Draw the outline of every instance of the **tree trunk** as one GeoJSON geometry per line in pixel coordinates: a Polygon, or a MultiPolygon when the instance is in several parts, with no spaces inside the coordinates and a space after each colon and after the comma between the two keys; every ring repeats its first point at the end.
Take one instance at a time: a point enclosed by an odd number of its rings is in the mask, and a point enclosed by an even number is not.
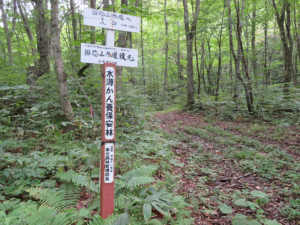
{"type": "Polygon", "coordinates": [[[144,92],[146,92],[146,86],[145,71],[145,66],[144,62],[145,64],[144,57],[144,51],[143,36],[143,16],[141,16],[141,40],[142,56],[142,70],[143,80],[144,92]]]}
{"type": "Polygon", "coordinates": [[[29,41],[31,42],[32,54],[34,57],[36,54],[36,50],[37,52],[36,48],[33,47],[33,42],[34,42],[30,27],[29,26],[26,16],[23,11],[20,1],[21,0],[17,0],[17,3],[20,14],[24,25],[25,30],[27,34],[29,41]]]}
{"type": "Polygon", "coordinates": [[[233,88],[234,90],[233,85],[234,87],[233,82],[233,78],[232,73],[233,75],[232,64],[232,54],[230,50],[230,62],[229,66],[230,80],[230,93],[233,94],[233,88]]]}
{"type": "MultiPolygon", "coordinates": [[[[70,122],[74,120],[74,114],[72,109],[68,91],[66,76],[62,59],[61,50],[60,37],[60,33],[58,15],[58,0],[51,0],[51,22],[52,28],[51,30],[53,38],[53,42],[55,59],[55,64],[58,81],[59,90],[60,92],[61,104],[65,117],[66,121],[70,122]]],[[[71,126],[67,127],[71,129],[71,126]]]]}
{"type": "Polygon", "coordinates": [[[45,10],[46,10],[45,14],[46,28],[46,32],[48,51],[48,56],[49,58],[53,58],[54,54],[53,53],[52,44],[51,46],[52,41],[51,32],[50,33],[51,26],[51,11],[49,10],[48,10],[48,1],[50,0],[45,0],[45,10]],[[49,13],[48,11],[49,11],[50,11],[49,13]]]}
{"type": "MultiPolygon", "coordinates": [[[[116,88],[117,92],[120,92],[122,87],[122,80],[123,70],[123,66],[117,66],[116,69],[117,80],[116,83],[116,88]]],[[[124,48],[128,47],[127,46],[126,36],[127,32],[121,31],[119,31],[118,42],[118,47],[124,48]]],[[[123,4],[124,5],[128,6],[128,0],[121,0],[121,8],[123,4]]]]}
{"type": "Polygon", "coordinates": [[[275,10],[275,14],[277,22],[280,32],[281,41],[284,51],[284,56],[285,74],[283,78],[284,88],[283,93],[286,95],[290,94],[289,93],[290,81],[291,81],[292,73],[292,60],[293,48],[293,44],[290,27],[291,26],[290,11],[290,3],[286,0],[283,1],[283,7],[282,5],[281,15],[279,15],[275,1],[276,0],[272,0],[273,6],[275,10]],[[285,12],[286,14],[286,20],[285,17],[285,12]]]}
{"type": "Polygon", "coordinates": [[[208,93],[205,80],[205,59],[204,61],[205,50],[204,45],[205,47],[205,43],[204,38],[201,43],[201,52],[202,50],[201,58],[200,73],[201,71],[200,76],[202,76],[202,79],[205,93],[208,94],[208,93]]]}
{"type": "Polygon", "coordinates": [[[223,9],[222,16],[222,21],[220,31],[218,43],[219,53],[218,60],[218,64],[217,79],[216,86],[217,84],[215,96],[215,101],[218,101],[219,93],[219,85],[221,74],[221,64],[222,60],[221,62],[222,56],[221,48],[222,42],[222,33],[224,17],[225,8],[225,4],[223,9]]]}
{"type": "Polygon", "coordinates": [[[35,8],[38,12],[38,16],[37,20],[38,20],[36,27],[37,49],[37,51],[40,57],[39,56],[38,66],[34,68],[30,67],[27,72],[27,76],[26,83],[27,84],[32,87],[30,89],[31,93],[33,92],[38,78],[49,71],[50,66],[48,57],[49,53],[49,39],[47,35],[47,26],[45,16],[44,4],[43,0],[34,0],[35,4],[36,2],[35,8]]]}
{"type": "MultiPolygon", "coordinates": [[[[9,28],[8,30],[8,25],[6,15],[4,10],[3,1],[4,0],[0,0],[0,7],[2,18],[4,28],[7,42],[8,55],[9,59],[9,63],[12,67],[14,65],[12,53],[12,43],[11,38],[14,31],[15,24],[15,20],[16,16],[14,15],[13,20],[13,27],[10,32],[9,28]]],[[[16,9],[16,3],[14,0],[14,13],[15,15],[16,9]]]]}
{"type": "Polygon", "coordinates": [[[208,94],[213,96],[214,95],[213,90],[212,76],[211,74],[212,62],[209,62],[209,63],[208,67],[206,63],[204,64],[206,68],[207,77],[208,83],[207,90],[208,94]]]}
{"type": "Polygon", "coordinates": [[[165,28],[166,41],[165,58],[165,65],[164,82],[164,93],[166,93],[167,78],[168,74],[168,22],[166,13],[167,1],[168,0],[165,0],[164,7],[165,12],[164,12],[165,28]]]}
{"type": "Polygon", "coordinates": [[[297,47],[298,53],[298,55],[296,51],[295,53],[295,57],[294,61],[295,67],[295,72],[293,78],[293,83],[295,87],[298,85],[297,77],[299,76],[297,60],[297,57],[299,57],[299,64],[300,62],[300,31],[299,33],[300,25],[300,19],[299,17],[297,22],[296,6],[299,6],[294,3],[294,18],[295,34],[295,38],[294,38],[296,43],[295,46],[297,47]],[[296,23],[298,22],[299,24],[296,23]]]}
{"type": "MultiPolygon", "coordinates": [[[[240,67],[239,62],[240,64],[240,57],[236,55],[235,50],[234,52],[232,33],[232,20],[231,15],[230,0],[227,0],[228,11],[229,23],[229,31],[230,47],[233,58],[235,62],[236,74],[237,79],[241,82],[244,88],[245,92],[247,105],[248,110],[252,115],[253,111],[253,102],[251,102],[248,83],[245,81],[241,74],[240,67]]],[[[239,6],[235,3],[237,11],[237,17],[238,21],[237,25],[237,29],[238,35],[237,33],[238,38],[238,42],[239,42],[238,46],[241,50],[243,56],[240,34],[241,25],[239,15],[239,6]]]]}
{"type": "Polygon", "coordinates": [[[242,59],[242,61],[244,68],[246,80],[244,80],[246,85],[245,91],[247,104],[248,105],[248,109],[251,114],[254,113],[253,110],[253,93],[251,81],[249,74],[248,64],[246,60],[243,48],[242,37],[242,28],[243,24],[242,23],[244,7],[244,0],[242,0],[242,6],[241,17],[240,19],[239,10],[239,6],[240,5],[236,4],[236,0],[235,0],[235,4],[237,15],[237,30],[238,42],[240,47],[242,59]],[[249,106],[248,104],[249,101],[249,106]]]}
{"type": "MultiPolygon", "coordinates": [[[[252,19],[252,32],[251,30],[252,36],[251,44],[252,48],[252,62],[253,72],[254,80],[257,80],[258,76],[257,73],[257,64],[256,47],[255,41],[256,29],[256,3],[255,0],[253,4],[252,19]]],[[[255,82],[258,83],[257,81],[255,82]]]]}
{"type": "MultiPolygon", "coordinates": [[[[92,64],[90,63],[86,63],[78,72],[78,76],[82,77],[86,77],[85,73],[84,75],[85,70],[92,66],[92,64]]],[[[91,26],[92,33],[91,34],[91,44],[95,44],[95,27],[93,26],[91,26]]],[[[96,0],[91,0],[90,4],[91,8],[95,9],[96,5],[96,0]]],[[[103,0],[103,9],[108,8],[108,0],[103,0]]]]}
{"type": "Polygon", "coordinates": [[[196,62],[197,71],[198,79],[198,85],[197,92],[199,96],[200,94],[200,89],[201,79],[201,75],[199,65],[198,54],[197,47],[196,42],[197,44],[197,37],[195,32],[194,50],[195,48],[196,62]]]}
{"type": "Polygon", "coordinates": [[[72,21],[73,35],[74,40],[77,40],[77,22],[75,16],[74,0],[70,0],[70,5],[72,17],[72,21]]]}
{"type": "Polygon", "coordinates": [[[196,9],[194,14],[191,28],[190,29],[189,20],[189,13],[188,9],[187,0],[183,0],[184,12],[184,20],[186,37],[187,47],[187,72],[188,78],[187,93],[188,91],[187,100],[187,106],[190,107],[194,105],[194,81],[193,60],[193,39],[195,34],[197,23],[198,18],[200,10],[200,0],[196,0],[196,9]]]}
{"type": "MultiPolygon", "coordinates": [[[[177,34],[177,60],[178,74],[178,78],[180,82],[183,80],[183,75],[182,77],[180,58],[181,60],[180,53],[180,23],[178,19],[177,24],[177,29],[178,27],[177,34]]],[[[179,0],[177,0],[177,6],[179,6],[179,0]]]]}
{"type": "MultiPolygon", "coordinates": [[[[268,20],[269,19],[265,18],[264,25],[264,65],[265,83],[266,87],[267,87],[271,84],[270,79],[270,72],[268,66],[268,34],[268,20]]],[[[268,7],[268,3],[266,0],[265,3],[266,10],[268,10],[267,7],[268,7]]]]}

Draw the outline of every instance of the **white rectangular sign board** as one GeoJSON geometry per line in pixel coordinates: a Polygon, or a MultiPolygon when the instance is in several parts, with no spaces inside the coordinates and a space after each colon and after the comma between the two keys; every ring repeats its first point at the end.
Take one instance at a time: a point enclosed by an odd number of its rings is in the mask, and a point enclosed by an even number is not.
{"type": "Polygon", "coordinates": [[[113,63],[117,65],[117,66],[136,67],[138,66],[138,50],[136,49],[131,49],[115,47],[110,47],[92,44],[81,43],[81,62],[88,63],[102,64],[107,63],[113,63]]]}
{"type": "Polygon", "coordinates": [[[85,8],[84,11],[84,25],[92,26],[110,29],[113,30],[118,30],[130,32],[134,32],[139,33],[140,29],[140,17],[132,16],[118,13],[99,10],[89,8],[85,8]]]}

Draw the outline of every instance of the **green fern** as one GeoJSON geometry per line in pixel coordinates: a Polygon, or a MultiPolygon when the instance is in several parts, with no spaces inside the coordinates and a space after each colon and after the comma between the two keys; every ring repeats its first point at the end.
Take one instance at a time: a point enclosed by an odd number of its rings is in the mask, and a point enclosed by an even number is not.
{"type": "MultiPolygon", "coordinates": [[[[107,218],[105,220],[101,217],[99,215],[95,215],[92,220],[89,221],[89,225],[116,225],[120,223],[118,223],[120,216],[121,218],[123,214],[124,215],[123,213],[121,216],[117,215],[111,215],[107,218]]],[[[126,224],[128,223],[124,223],[124,225],[126,224]]]]}
{"type": "Polygon", "coordinates": [[[84,176],[75,172],[76,171],[70,170],[64,173],[58,173],[54,176],[64,181],[70,182],[74,182],[73,183],[83,187],[84,186],[88,188],[92,191],[98,193],[99,193],[99,186],[94,183],[91,179],[84,176]]]}
{"type": "Polygon", "coordinates": [[[31,225],[63,225],[68,224],[69,217],[65,214],[59,213],[61,214],[57,214],[57,212],[54,208],[50,208],[46,206],[42,206],[37,210],[32,212],[31,217],[30,215],[27,219],[27,222],[31,225]]]}
{"type": "Polygon", "coordinates": [[[149,220],[148,224],[151,225],[162,225],[162,224],[159,220],[155,219],[151,219],[153,220],[149,220]]]}
{"type": "Polygon", "coordinates": [[[75,207],[79,199],[80,195],[79,190],[73,187],[69,186],[68,186],[63,189],[57,191],[53,189],[41,188],[41,187],[25,189],[29,194],[42,202],[43,206],[47,206],[52,208],[57,211],[60,211],[68,207],[75,207]]]}
{"type": "Polygon", "coordinates": [[[126,173],[122,176],[116,176],[120,178],[121,179],[116,180],[116,196],[118,196],[123,192],[130,189],[130,188],[134,188],[138,186],[152,183],[152,182],[156,180],[152,177],[149,176],[154,173],[154,172],[157,168],[158,167],[154,165],[150,165],[148,166],[142,166],[141,168],[137,168],[130,171],[126,173]]]}
{"type": "Polygon", "coordinates": [[[121,180],[125,182],[125,187],[128,188],[135,187],[144,184],[148,184],[154,181],[155,179],[149,176],[154,173],[157,168],[157,166],[153,165],[145,166],[145,165],[140,168],[137,168],[132,170],[121,177],[121,180]]]}
{"type": "Polygon", "coordinates": [[[129,224],[129,214],[125,212],[125,213],[121,215],[114,221],[113,225],[125,225],[129,224]]]}
{"type": "Polygon", "coordinates": [[[145,166],[144,164],[141,168],[137,168],[132,170],[123,176],[124,177],[126,178],[127,182],[134,177],[139,177],[148,176],[155,172],[157,168],[157,166],[153,165],[145,166]]]}
{"type": "Polygon", "coordinates": [[[153,182],[156,180],[152,177],[135,177],[131,178],[127,183],[126,186],[129,188],[133,187],[134,188],[138,186],[148,184],[153,182]]]}

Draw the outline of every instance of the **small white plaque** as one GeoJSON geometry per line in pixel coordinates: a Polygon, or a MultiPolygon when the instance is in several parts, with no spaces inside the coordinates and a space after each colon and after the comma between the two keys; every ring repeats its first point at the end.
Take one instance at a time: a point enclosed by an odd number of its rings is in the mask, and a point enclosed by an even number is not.
{"type": "Polygon", "coordinates": [[[114,180],[114,144],[110,143],[106,143],[105,146],[105,160],[104,177],[104,182],[107,183],[112,183],[114,180]]]}
{"type": "Polygon", "coordinates": [[[85,8],[84,11],[84,25],[92,26],[110,29],[114,30],[118,30],[130,32],[134,32],[139,33],[140,29],[140,17],[139,17],[128,15],[112,12],[100,10],[93,9],[89,8],[85,8]]]}
{"type": "Polygon", "coordinates": [[[89,44],[81,43],[81,62],[88,63],[102,64],[107,63],[113,63],[117,65],[117,66],[136,67],[138,66],[138,50],[136,49],[131,49],[115,47],[102,46],[102,45],[89,44]]]}
{"type": "Polygon", "coordinates": [[[114,88],[115,76],[114,68],[112,67],[106,67],[105,76],[106,76],[105,93],[105,103],[102,103],[103,106],[105,106],[105,139],[107,140],[111,140],[114,138],[115,130],[114,132],[115,126],[115,117],[114,119],[115,113],[114,114],[115,108],[115,96],[114,92],[115,92],[114,88]]]}

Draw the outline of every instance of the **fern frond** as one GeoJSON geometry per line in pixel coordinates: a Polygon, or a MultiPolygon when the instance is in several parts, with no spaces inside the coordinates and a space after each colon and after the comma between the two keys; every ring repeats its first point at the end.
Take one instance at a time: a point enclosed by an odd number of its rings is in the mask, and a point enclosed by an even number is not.
{"type": "Polygon", "coordinates": [[[136,187],[140,185],[149,184],[155,181],[156,180],[152,177],[134,177],[132,178],[128,181],[126,185],[128,187],[126,188],[136,187]]]}
{"type": "Polygon", "coordinates": [[[38,187],[36,188],[30,188],[25,190],[30,193],[30,195],[34,197],[35,198],[40,200],[44,206],[48,206],[53,208],[54,210],[59,211],[68,207],[72,207],[76,206],[77,203],[80,195],[78,190],[73,187],[67,187],[61,190],[57,191],[50,189],[38,187]]]}
{"type": "Polygon", "coordinates": [[[70,182],[68,181],[70,181],[72,176],[77,173],[71,169],[72,170],[68,170],[67,172],[62,173],[58,173],[54,176],[62,180],[70,182]]]}
{"type": "Polygon", "coordinates": [[[157,168],[157,166],[153,165],[145,166],[144,164],[142,167],[131,170],[130,172],[126,174],[127,180],[131,179],[133,177],[138,177],[151,175],[157,168]]]}
{"type": "Polygon", "coordinates": [[[146,177],[152,174],[157,168],[158,167],[154,165],[150,165],[148,166],[143,166],[139,168],[134,169],[129,172],[123,176],[123,178],[126,182],[127,183],[134,177],[146,177]]]}
{"type": "Polygon", "coordinates": [[[89,221],[89,225],[113,225],[115,220],[118,218],[118,215],[111,215],[107,218],[105,220],[101,217],[98,215],[96,215],[92,218],[94,219],[89,221]]]}
{"type": "Polygon", "coordinates": [[[70,170],[64,173],[58,173],[54,176],[62,180],[69,182],[73,182],[73,183],[78,185],[79,186],[84,186],[88,188],[90,188],[90,190],[94,192],[99,193],[99,186],[94,183],[91,179],[84,176],[75,172],[76,171],[70,170]]]}
{"type": "Polygon", "coordinates": [[[36,224],[43,225],[67,225],[68,223],[68,217],[65,216],[65,214],[57,214],[57,212],[54,208],[50,208],[46,206],[41,206],[39,209],[33,212],[32,213],[27,219],[27,221],[29,224],[30,225],[38,225],[36,224]]]}
{"type": "Polygon", "coordinates": [[[149,220],[148,224],[151,225],[162,225],[162,224],[159,220],[155,219],[151,219],[153,220],[149,220]]]}
{"type": "Polygon", "coordinates": [[[114,225],[125,225],[129,224],[129,214],[125,212],[125,213],[118,217],[113,224],[114,225]]]}
{"type": "Polygon", "coordinates": [[[125,203],[124,197],[125,198],[127,198],[123,195],[119,196],[118,197],[114,199],[114,204],[116,208],[120,208],[120,209],[124,207],[125,203]]]}

